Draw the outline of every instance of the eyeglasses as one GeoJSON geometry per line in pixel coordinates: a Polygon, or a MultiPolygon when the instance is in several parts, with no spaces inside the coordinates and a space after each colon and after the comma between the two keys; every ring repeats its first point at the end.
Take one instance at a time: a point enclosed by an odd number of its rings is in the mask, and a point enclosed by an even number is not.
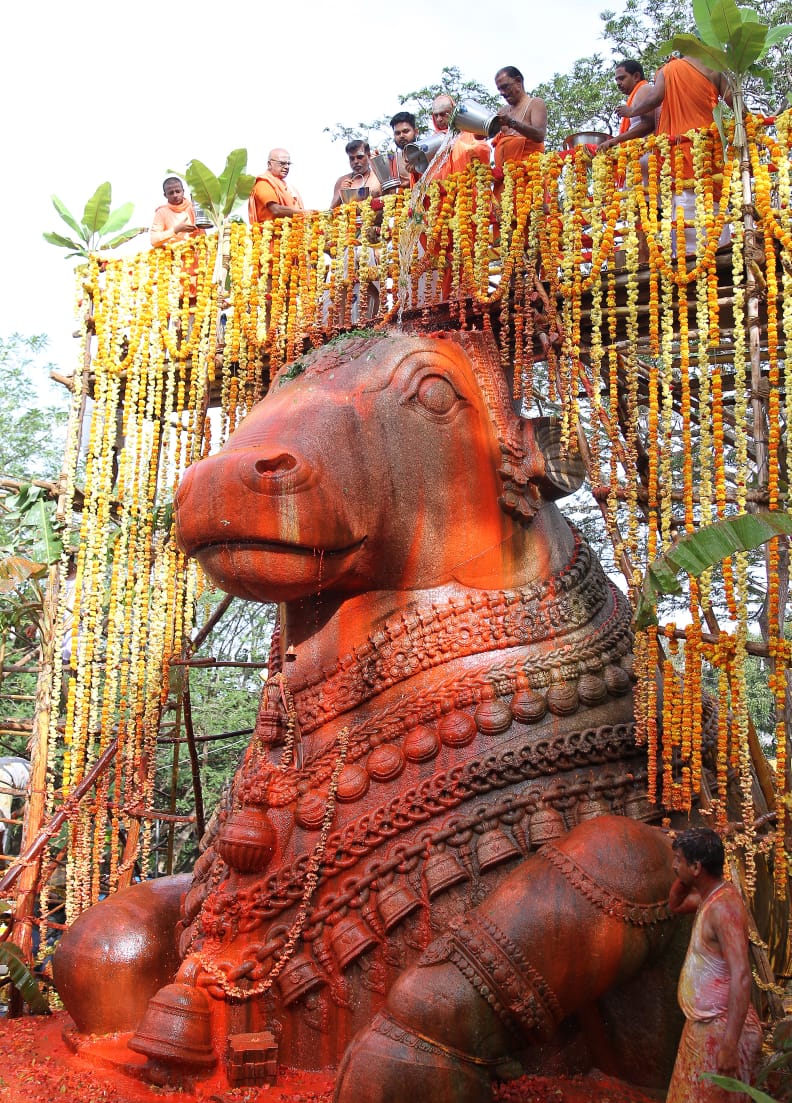
{"type": "Polygon", "coordinates": [[[283,167],[290,167],[291,163],[290,161],[284,161],[277,159],[270,159],[269,162],[271,164],[275,164],[279,165],[283,167]]]}

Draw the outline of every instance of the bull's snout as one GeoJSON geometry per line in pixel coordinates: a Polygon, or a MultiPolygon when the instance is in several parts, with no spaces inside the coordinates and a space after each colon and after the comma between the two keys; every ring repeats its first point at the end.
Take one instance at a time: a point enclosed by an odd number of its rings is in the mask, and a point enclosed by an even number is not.
{"type": "Polygon", "coordinates": [[[313,482],[311,464],[290,452],[280,450],[266,451],[254,448],[238,454],[231,452],[228,456],[229,461],[236,456],[238,477],[245,486],[256,493],[272,494],[293,493],[313,482]]]}

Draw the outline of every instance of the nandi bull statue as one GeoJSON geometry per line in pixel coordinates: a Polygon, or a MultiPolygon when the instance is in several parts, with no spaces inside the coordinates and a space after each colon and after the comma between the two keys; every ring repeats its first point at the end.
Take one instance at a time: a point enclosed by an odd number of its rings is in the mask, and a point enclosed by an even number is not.
{"type": "Polygon", "coordinates": [[[562,463],[553,425],[515,415],[494,339],[489,332],[348,334],[286,368],[221,451],[189,469],[177,497],[178,539],[222,588],[243,598],[280,602],[280,627],[255,731],[216,833],[189,878],[135,886],[84,913],[63,939],[54,970],[65,1003],[81,1032],[133,1031],[129,1045],[156,1063],[191,1069],[224,1068],[235,1037],[259,1032],[276,1038],[280,1064],[302,1069],[337,1067],[338,1103],[484,1103],[495,1079],[530,1070],[582,1071],[592,1066],[655,1088],[668,1080],[680,1024],[674,990],[685,934],[666,912],[672,855],[645,795],[645,757],[634,738],[629,607],[553,502],[579,484],[581,475],[562,463]]]}

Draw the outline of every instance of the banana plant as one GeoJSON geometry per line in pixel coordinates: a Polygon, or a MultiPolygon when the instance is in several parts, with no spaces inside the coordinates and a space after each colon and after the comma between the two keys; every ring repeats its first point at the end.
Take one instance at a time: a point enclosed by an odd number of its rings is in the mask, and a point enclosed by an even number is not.
{"type": "Polygon", "coordinates": [[[199,159],[191,160],[183,174],[188,184],[193,199],[205,212],[209,220],[218,230],[217,252],[213,276],[213,283],[222,283],[225,278],[223,263],[224,242],[227,223],[235,208],[248,198],[255,184],[255,177],[246,173],[247,161],[247,150],[241,147],[228,154],[224,170],[217,176],[199,159]]]}
{"type": "Polygon", "coordinates": [[[10,920],[13,910],[13,902],[9,900],[0,900],[0,981],[4,982],[6,978],[17,988],[24,1001],[33,1012],[39,1014],[49,1014],[50,1010],[48,1002],[35,977],[26,963],[19,947],[6,939],[10,928],[10,920]]]}
{"type": "Polygon", "coordinates": [[[44,239],[55,246],[69,250],[67,258],[76,257],[88,260],[91,253],[101,249],[114,249],[145,231],[142,227],[124,229],[131,218],[135,205],[127,203],[111,211],[112,190],[110,182],[101,183],[85,205],[82,217],[79,221],[56,195],[52,195],[52,203],[62,220],[76,234],[76,239],[54,232],[44,232],[44,239]]]}
{"type": "Polygon", "coordinates": [[[237,206],[248,198],[255,183],[255,177],[246,173],[247,159],[247,149],[241,148],[229,153],[224,170],[217,176],[200,160],[194,159],[189,162],[184,175],[190,189],[193,200],[206,211],[208,217],[214,226],[220,230],[237,206]]]}
{"type": "Polygon", "coordinates": [[[745,145],[745,133],[743,124],[744,104],[743,84],[748,75],[756,76],[766,81],[772,76],[771,72],[759,64],[770,49],[779,45],[792,35],[792,24],[780,24],[772,28],[760,20],[756,11],[751,6],[740,6],[733,0],[692,0],[693,13],[699,36],[683,33],[677,34],[659,49],[663,52],[679,51],[700,61],[714,70],[725,75],[732,93],[735,116],[735,146],[742,151],[745,145]]]}

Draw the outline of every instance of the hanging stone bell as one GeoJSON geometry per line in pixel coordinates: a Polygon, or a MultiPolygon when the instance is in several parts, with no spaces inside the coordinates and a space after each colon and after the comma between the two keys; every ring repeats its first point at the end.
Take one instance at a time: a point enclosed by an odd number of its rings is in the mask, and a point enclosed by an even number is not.
{"type": "Polygon", "coordinates": [[[276,839],[275,830],[266,812],[256,807],[248,806],[232,811],[220,829],[216,847],[224,861],[233,869],[242,873],[262,872],[269,863],[275,851],[276,839]]]}
{"type": "Polygon", "coordinates": [[[624,800],[624,815],[632,819],[646,821],[658,816],[658,809],[648,798],[645,792],[633,790],[624,800]]]}
{"type": "Polygon", "coordinates": [[[150,1000],[140,1023],[128,1044],[131,1049],[148,1057],[167,1064],[205,1068],[213,1065],[218,1061],[211,1042],[211,1015],[209,998],[203,990],[195,986],[194,979],[197,973],[197,963],[186,961],[182,966],[174,982],[161,988],[150,1000]]]}
{"type": "Polygon", "coordinates": [[[504,862],[522,856],[519,848],[500,827],[494,827],[485,832],[479,841],[477,847],[477,857],[480,872],[484,872],[504,862]]]}
{"type": "Polygon", "coordinates": [[[309,954],[304,951],[299,951],[287,964],[278,978],[278,983],[283,1000],[284,1006],[289,1006],[305,994],[327,983],[326,979],[319,970],[309,954]]]}
{"type": "Polygon", "coordinates": [[[352,914],[348,914],[338,920],[333,927],[330,934],[330,941],[332,949],[342,970],[371,947],[378,944],[378,939],[366,922],[360,917],[352,914]]]}
{"type": "Polygon", "coordinates": [[[607,800],[603,797],[593,797],[589,795],[583,795],[577,805],[576,810],[576,819],[578,823],[597,818],[610,812],[610,806],[607,800]]]}
{"type": "Polygon", "coordinates": [[[424,870],[424,876],[426,881],[428,896],[432,898],[456,884],[468,879],[468,874],[460,863],[446,850],[438,850],[428,858],[424,870]]]}
{"type": "Polygon", "coordinates": [[[380,891],[377,902],[377,907],[386,931],[390,930],[422,905],[421,899],[408,884],[396,880],[380,891]]]}
{"type": "Polygon", "coordinates": [[[545,843],[562,836],[567,832],[562,814],[550,805],[543,805],[532,815],[530,825],[530,833],[532,845],[539,847],[545,843]]]}

